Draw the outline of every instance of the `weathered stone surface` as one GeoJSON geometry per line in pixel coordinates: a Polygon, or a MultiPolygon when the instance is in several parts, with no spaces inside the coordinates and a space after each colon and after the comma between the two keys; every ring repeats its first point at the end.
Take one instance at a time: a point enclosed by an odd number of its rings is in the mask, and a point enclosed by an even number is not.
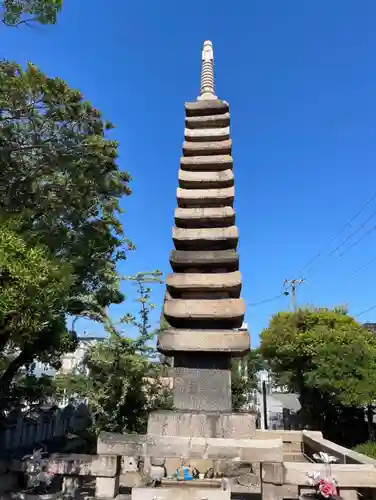
{"type": "Polygon", "coordinates": [[[197,351],[193,354],[190,352],[174,352],[174,368],[173,403],[175,411],[177,410],[190,411],[231,412],[232,407],[231,388],[231,360],[228,353],[210,353],[197,351]]]}
{"type": "Polygon", "coordinates": [[[191,291],[215,291],[219,290],[228,292],[232,298],[237,298],[240,296],[242,281],[241,275],[239,271],[227,273],[180,273],[168,274],[166,282],[167,288],[173,298],[174,296],[174,292],[191,291]]]}
{"type": "Polygon", "coordinates": [[[115,478],[101,477],[96,477],[95,495],[97,499],[112,499],[116,497],[119,492],[119,481],[120,477],[118,474],[115,478]]]}
{"type": "Polygon", "coordinates": [[[238,230],[236,226],[232,226],[224,228],[201,228],[197,229],[185,228],[178,228],[174,227],[172,233],[174,243],[177,250],[219,250],[236,249],[238,240],[238,230]]]}
{"type": "Polygon", "coordinates": [[[228,250],[200,251],[185,251],[173,250],[170,255],[170,264],[174,272],[181,271],[186,271],[191,269],[193,273],[195,270],[207,272],[213,269],[223,269],[223,271],[235,271],[239,269],[239,254],[234,250],[228,250]]]}
{"type": "Polygon", "coordinates": [[[193,300],[174,299],[164,302],[164,311],[167,321],[174,327],[186,328],[185,324],[192,324],[192,328],[196,328],[196,324],[202,324],[204,326],[212,324],[214,328],[223,324],[224,328],[231,323],[232,328],[240,328],[244,319],[245,309],[244,299],[193,300]]]}
{"type": "Polygon", "coordinates": [[[246,354],[250,348],[250,341],[248,331],[218,330],[203,330],[181,329],[169,329],[159,333],[158,341],[158,350],[163,353],[173,355],[173,353],[182,351],[187,352],[193,352],[197,351],[204,352],[227,352],[234,356],[241,356],[246,354]]]}
{"type": "MultiPolygon", "coordinates": [[[[145,483],[143,483],[143,481],[144,475],[143,477],[143,472],[139,471],[128,471],[128,472],[121,474],[120,473],[119,480],[120,486],[123,487],[129,488],[138,487],[145,483]]],[[[121,495],[116,496],[116,500],[121,500],[121,495]]],[[[129,500],[129,496],[125,498],[123,499],[125,500],[129,500]]],[[[85,500],[93,500],[95,499],[90,499],[86,498],[85,500]]]]}
{"type": "Polygon", "coordinates": [[[178,175],[179,187],[184,189],[189,188],[198,189],[223,188],[232,187],[234,184],[234,178],[233,171],[230,169],[219,171],[209,171],[203,172],[180,170],[178,175]]]}
{"type": "Polygon", "coordinates": [[[222,141],[230,139],[230,127],[222,127],[220,128],[205,128],[195,129],[185,128],[184,135],[187,141],[197,142],[214,141],[222,141]]]}
{"type": "Polygon", "coordinates": [[[192,102],[186,102],[185,105],[186,117],[194,116],[205,116],[212,115],[229,112],[229,106],[227,102],[219,99],[215,100],[207,100],[192,102]]]}
{"type": "Polygon", "coordinates": [[[129,434],[125,435],[121,434],[106,432],[101,432],[98,438],[97,445],[97,454],[100,455],[105,454],[109,455],[130,456],[141,456],[144,454],[145,436],[137,434],[129,434]]]}
{"type": "Polygon", "coordinates": [[[132,500],[204,500],[230,500],[231,496],[231,492],[230,489],[224,491],[219,488],[208,488],[204,484],[202,488],[189,486],[189,481],[188,484],[183,484],[178,487],[174,484],[172,488],[164,487],[162,489],[158,489],[158,493],[157,495],[154,488],[137,487],[132,489],[132,500]]]}
{"type": "Polygon", "coordinates": [[[48,470],[56,474],[78,476],[82,475],[86,476],[89,475],[105,477],[113,477],[118,473],[120,466],[120,461],[117,456],[111,455],[93,455],[75,454],[65,455],[55,454],[50,457],[48,464],[48,470]]]}
{"type": "Polygon", "coordinates": [[[159,436],[204,437],[205,438],[224,438],[247,439],[255,438],[256,434],[256,414],[246,413],[207,412],[201,411],[196,412],[176,411],[157,411],[149,415],[148,428],[148,434],[159,436]]]}
{"type": "Polygon", "coordinates": [[[376,460],[359,453],[353,450],[350,450],[331,441],[325,439],[317,432],[304,430],[303,435],[304,451],[308,456],[312,456],[312,453],[317,453],[322,451],[332,456],[337,457],[340,463],[353,464],[369,464],[376,465],[376,460]]]}
{"type": "Polygon", "coordinates": [[[239,459],[244,462],[255,462],[259,461],[278,462],[283,462],[283,444],[281,439],[267,440],[263,441],[251,439],[211,438],[193,437],[169,436],[157,437],[150,434],[147,438],[147,445],[148,455],[171,457],[177,456],[183,458],[195,457],[205,459],[239,459]]]}
{"type": "Polygon", "coordinates": [[[186,208],[197,206],[204,207],[233,206],[235,191],[234,187],[228,187],[230,188],[216,189],[208,189],[204,190],[198,189],[187,189],[177,188],[177,201],[179,207],[186,208]]]}
{"type": "Polygon", "coordinates": [[[199,142],[185,141],[183,144],[183,154],[186,156],[217,155],[230,155],[232,147],[232,140],[214,141],[216,140],[208,142],[199,142]]]}
{"type": "Polygon", "coordinates": [[[183,155],[180,159],[180,164],[181,168],[185,170],[196,171],[224,170],[233,168],[233,160],[231,155],[213,155],[211,156],[190,156],[184,157],[183,155]]]}
{"type": "Polygon", "coordinates": [[[186,117],[185,122],[185,127],[192,129],[210,128],[221,127],[225,127],[229,126],[230,122],[230,113],[226,113],[222,114],[205,116],[186,117]]]}
{"type": "Polygon", "coordinates": [[[228,227],[235,224],[235,210],[231,207],[226,206],[224,207],[205,207],[183,208],[179,208],[175,209],[175,226],[185,228],[228,227]]]}

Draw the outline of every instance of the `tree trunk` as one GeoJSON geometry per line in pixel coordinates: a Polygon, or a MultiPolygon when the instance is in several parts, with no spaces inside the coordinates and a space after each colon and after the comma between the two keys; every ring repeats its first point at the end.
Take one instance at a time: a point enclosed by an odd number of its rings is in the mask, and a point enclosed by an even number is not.
{"type": "Polygon", "coordinates": [[[368,432],[368,436],[370,441],[373,441],[374,439],[373,424],[373,416],[374,414],[373,407],[372,405],[368,405],[367,408],[367,416],[368,432]]]}
{"type": "Polygon", "coordinates": [[[0,378],[0,408],[3,408],[5,400],[9,395],[10,387],[13,379],[21,367],[29,362],[32,362],[33,356],[30,350],[24,350],[14,359],[11,362],[6,370],[0,378]]]}

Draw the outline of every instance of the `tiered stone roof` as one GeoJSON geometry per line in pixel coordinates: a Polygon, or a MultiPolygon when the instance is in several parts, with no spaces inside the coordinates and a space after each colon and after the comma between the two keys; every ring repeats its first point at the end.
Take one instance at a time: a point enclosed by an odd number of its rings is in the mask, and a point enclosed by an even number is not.
{"type": "MultiPolygon", "coordinates": [[[[237,249],[239,235],[235,222],[234,200],[235,196],[229,106],[227,102],[219,99],[214,95],[214,81],[212,47],[210,42],[204,42],[201,94],[197,101],[185,103],[185,127],[183,149],[178,176],[177,205],[175,212],[175,226],[172,233],[175,250],[171,252],[170,261],[173,272],[167,278],[167,287],[163,314],[170,327],[159,335],[158,348],[161,352],[178,360],[185,369],[189,368],[193,356],[212,360],[212,371],[217,366],[224,373],[229,370],[229,360],[231,356],[243,356],[249,349],[249,333],[239,329],[244,321],[245,303],[240,297],[242,280],[239,270],[239,259],[237,249]]],[[[195,366],[200,371],[201,366],[195,366]]]]}

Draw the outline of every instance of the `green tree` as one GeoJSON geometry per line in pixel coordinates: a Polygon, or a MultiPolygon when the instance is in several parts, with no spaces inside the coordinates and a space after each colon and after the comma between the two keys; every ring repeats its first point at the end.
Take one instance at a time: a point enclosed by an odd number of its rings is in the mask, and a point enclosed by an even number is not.
{"type": "Polygon", "coordinates": [[[29,410],[44,404],[51,403],[54,401],[56,393],[56,385],[53,377],[43,374],[39,377],[30,373],[25,372],[16,375],[18,376],[12,381],[12,387],[7,404],[7,408],[11,409],[16,407],[29,410]]]}
{"type": "Polygon", "coordinates": [[[66,296],[74,280],[69,264],[63,264],[49,257],[46,248],[30,246],[12,228],[9,220],[7,224],[0,225],[0,385],[0,408],[4,409],[13,378],[22,366],[27,369],[35,359],[42,361],[47,360],[58,365],[60,354],[75,347],[75,336],[68,332],[65,320],[66,296]]]}
{"type": "Polygon", "coordinates": [[[363,407],[372,404],[376,396],[376,337],[363,327],[343,309],[307,308],[294,313],[282,312],[273,317],[268,328],[261,333],[261,353],[268,362],[278,382],[299,393],[304,415],[311,420],[311,424],[318,428],[333,430],[334,422],[340,412],[342,416],[351,409],[356,413],[363,412],[363,407]]]}
{"type": "Polygon", "coordinates": [[[233,411],[240,411],[247,403],[251,402],[249,399],[253,392],[253,391],[257,389],[258,385],[257,373],[263,368],[264,364],[262,357],[257,349],[252,349],[245,357],[233,359],[232,364],[231,382],[232,390],[232,405],[233,411]]]}
{"type": "Polygon", "coordinates": [[[129,279],[137,285],[138,300],[140,307],[137,317],[131,314],[124,316],[119,325],[115,325],[109,318],[106,322],[107,338],[98,342],[89,349],[81,371],[69,376],[62,376],[57,380],[61,393],[87,397],[94,422],[96,432],[103,430],[114,432],[145,432],[148,414],[153,410],[159,408],[169,408],[171,404],[171,399],[168,388],[163,385],[161,378],[162,373],[160,364],[156,362],[156,355],[155,348],[150,343],[153,339],[155,333],[151,328],[149,321],[150,312],[154,307],[150,300],[151,289],[147,284],[160,282],[160,272],[154,273],[140,273],[129,279]],[[138,331],[138,335],[134,338],[125,335],[119,327],[123,324],[138,331]]]}
{"type": "Polygon", "coordinates": [[[43,24],[56,24],[57,16],[63,5],[63,0],[3,0],[0,4],[0,10],[2,22],[7,26],[15,27],[24,24],[28,24],[36,22],[43,24]]]}
{"type": "MultiPolygon", "coordinates": [[[[45,248],[49,259],[62,269],[69,267],[70,279],[64,282],[65,289],[55,293],[59,298],[44,296],[45,309],[55,301],[61,300],[59,312],[49,323],[49,312],[38,334],[36,326],[30,331],[7,321],[7,329],[0,332],[3,347],[12,347],[12,352],[17,354],[0,382],[5,387],[21,367],[29,364],[43,352],[47,361],[56,361],[57,345],[65,344],[69,347],[70,337],[66,335],[65,321],[68,315],[75,318],[84,317],[100,321],[104,318],[106,308],[112,303],[119,303],[124,299],[119,290],[119,278],[115,269],[119,261],[126,258],[126,251],[132,246],[125,236],[119,218],[121,212],[119,204],[122,197],[129,194],[129,174],[120,170],[117,164],[117,143],[107,138],[107,134],[114,126],[102,118],[101,113],[84,100],[80,92],[71,88],[61,79],[48,77],[31,64],[25,70],[16,64],[4,60],[0,65],[0,191],[2,195],[1,224],[12,224],[12,229],[24,242],[26,248],[45,248]]],[[[24,309],[19,308],[17,322],[28,321],[23,317],[24,309]]],[[[28,293],[30,300],[34,300],[33,294],[28,293]]]]}

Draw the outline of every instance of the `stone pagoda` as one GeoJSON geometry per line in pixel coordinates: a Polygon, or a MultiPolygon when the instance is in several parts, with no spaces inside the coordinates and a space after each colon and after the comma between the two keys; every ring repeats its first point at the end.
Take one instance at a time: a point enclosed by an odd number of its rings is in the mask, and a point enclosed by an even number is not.
{"type": "Polygon", "coordinates": [[[168,328],[159,334],[158,348],[161,353],[174,359],[173,412],[158,412],[149,419],[149,432],[153,434],[192,435],[211,437],[250,437],[254,430],[254,415],[232,414],[231,393],[231,358],[246,355],[250,345],[249,332],[241,328],[245,312],[245,303],[240,297],[242,284],[237,250],[238,230],[235,224],[233,159],[231,155],[230,122],[229,104],[215,95],[214,82],[214,62],[212,42],[206,41],[203,45],[200,95],[195,102],[185,102],[185,127],[183,149],[178,177],[177,200],[173,238],[175,249],[171,252],[170,261],[173,273],[168,276],[163,312],[168,328]]]}

